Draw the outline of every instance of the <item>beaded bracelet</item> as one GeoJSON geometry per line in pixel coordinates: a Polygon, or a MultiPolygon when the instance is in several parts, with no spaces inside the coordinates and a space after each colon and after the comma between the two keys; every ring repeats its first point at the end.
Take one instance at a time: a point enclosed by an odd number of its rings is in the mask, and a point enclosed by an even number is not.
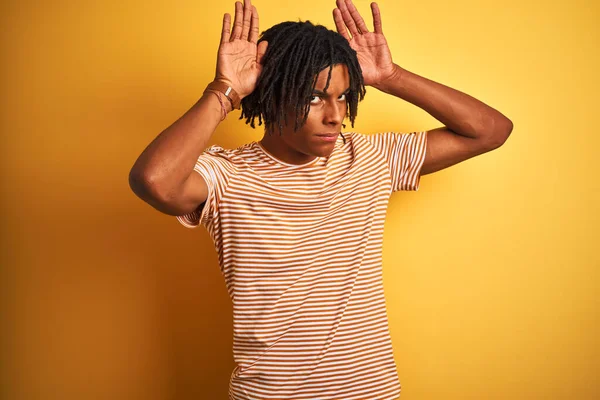
{"type": "Polygon", "coordinates": [[[207,90],[204,92],[209,92],[214,94],[217,97],[220,104],[221,105],[222,115],[221,121],[223,121],[226,117],[227,114],[225,106],[219,94],[219,92],[212,90],[207,90]]]}

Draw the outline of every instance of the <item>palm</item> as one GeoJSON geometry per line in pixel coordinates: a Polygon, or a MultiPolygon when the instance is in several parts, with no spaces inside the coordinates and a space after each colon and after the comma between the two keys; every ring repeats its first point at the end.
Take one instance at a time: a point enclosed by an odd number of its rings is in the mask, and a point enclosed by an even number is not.
{"type": "Polygon", "coordinates": [[[357,56],[362,72],[365,85],[372,85],[379,82],[393,72],[393,64],[391,54],[385,38],[382,34],[367,32],[353,38],[349,41],[350,46],[357,52],[357,56]]]}
{"type": "Polygon", "coordinates": [[[231,30],[231,17],[228,13],[224,15],[220,44],[217,58],[216,75],[215,79],[225,82],[242,98],[251,93],[255,88],[262,69],[262,57],[266,51],[268,44],[265,40],[258,44],[259,29],[258,22],[258,13],[255,6],[251,5],[251,0],[244,0],[244,3],[236,2],[235,21],[231,30]]]}
{"type": "Polygon", "coordinates": [[[218,53],[217,64],[217,79],[229,80],[232,86],[243,96],[252,92],[255,86],[261,71],[262,67],[257,61],[257,44],[244,40],[233,40],[235,41],[222,43],[218,53]]]}
{"type": "Polygon", "coordinates": [[[389,48],[381,27],[381,19],[378,7],[376,3],[371,4],[373,14],[374,32],[369,32],[367,26],[355,7],[350,0],[337,0],[337,4],[338,8],[334,9],[333,14],[336,27],[338,32],[347,39],[352,49],[357,52],[357,56],[362,72],[365,85],[376,85],[392,75],[394,71],[394,66],[389,48]]]}

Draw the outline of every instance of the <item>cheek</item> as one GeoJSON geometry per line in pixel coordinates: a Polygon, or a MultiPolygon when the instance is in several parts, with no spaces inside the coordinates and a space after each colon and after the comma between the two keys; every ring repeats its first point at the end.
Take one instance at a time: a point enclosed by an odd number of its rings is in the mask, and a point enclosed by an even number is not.
{"type": "Polygon", "coordinates": [[[313,127],[320,123],[322,111],[321,110],[318,106],[314,106],[316,107],[311,107],[311,108],[308,115],[305,126],[307,127],[309,126],[313,127]]]}
{"type": "Polygon", "coordinates": [[[322,131],[321,125],[318,122],[316,118],[311,118],[310,115],[305,124],[302,128],[302,132],[299,136],[304,138],[308,138],[313,136],[314,134],[319,132],[322,131]]]}
{"type": "Polygon", "coordinates": [[[297,132],[293,133],[289,139],[289,144],[297,149],[301,150],[305,150],[309,147],[311,147],[310,142],[311,144],[313,136],[318,130],[313,123],[309,118],[305,123],[297,132]]]}
{"type": "Polygon", "coordinates": [[[347,101],[340,101],[338,107],[338,111],[341,117],[344,118],[346,117],[347,109],[347,101]]]}

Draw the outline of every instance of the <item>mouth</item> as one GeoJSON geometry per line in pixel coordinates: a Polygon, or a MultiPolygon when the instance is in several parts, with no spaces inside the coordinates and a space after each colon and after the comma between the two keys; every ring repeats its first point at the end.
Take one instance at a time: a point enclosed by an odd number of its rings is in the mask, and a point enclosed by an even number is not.
{"type": "Polygon", "coordinates": [[[314,135],[321,138],[330,138],[328,139],[337,138],[339,135],[339,133],[318,133],[314,135]]]}
{"type": "Polygon", "coordinates": [[[339,132],[333,132],[329,133],[317,133],[314,135],[318,136],[321,136],[336,137],[339,135],[339,132]]]}
{"type": "Polygon", "coordinates": [[[322,141],[329,142],[334,142],[336,141],[338,136],[339,136],[339,133],[319,133],[314,135],[322,141]]]}

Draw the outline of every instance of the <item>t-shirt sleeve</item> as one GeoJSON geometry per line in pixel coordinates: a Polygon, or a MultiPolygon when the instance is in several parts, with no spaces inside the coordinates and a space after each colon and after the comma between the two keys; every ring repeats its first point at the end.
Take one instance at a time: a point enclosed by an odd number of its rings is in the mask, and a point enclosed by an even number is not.
{"type": "Polygon", "coordinates": [[[390,172],[392,183],[392,192],[403,190],[408,191],[418,191],[420,184],[420,173],[424,163],[426,153],[427,141],[427,131],[422,132],[402,133],[389,132],[373,134],[368,136],[369,141],[374,145],[378,152],[385,157],[390,172]]]}
{"type": "Polygon", "coordinates": [[[177,220],[184,226],[188,228],[196,228],[201,224],[208,228],[211,223],[218,217],[220,201],[227,187],[230,178],[233,174],[234,167],[232,160],[228,151],[216,145],[213,145],[202,153],[198,158],[194,167],[194,171],[202,176],[206,183],[208,188],[208,195],[206,201],[196,210],[188,214],[176,216],[177,220]]]}

